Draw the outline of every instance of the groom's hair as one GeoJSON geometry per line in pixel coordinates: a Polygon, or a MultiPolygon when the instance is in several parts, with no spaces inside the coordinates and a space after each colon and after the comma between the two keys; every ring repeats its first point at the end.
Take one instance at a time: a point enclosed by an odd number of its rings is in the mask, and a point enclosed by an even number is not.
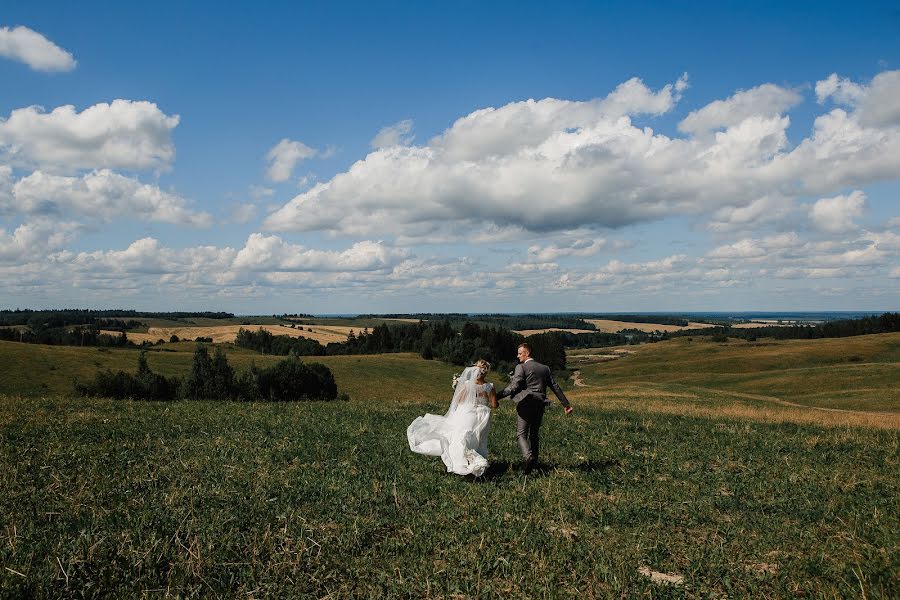
{"type": "Polygon", "coordinates": [[[518,345],[517,348],[523,348],[527,352],[530,357],[533,353],[532,348],[530,344],[526,342],[525,342],[518,345]]]}

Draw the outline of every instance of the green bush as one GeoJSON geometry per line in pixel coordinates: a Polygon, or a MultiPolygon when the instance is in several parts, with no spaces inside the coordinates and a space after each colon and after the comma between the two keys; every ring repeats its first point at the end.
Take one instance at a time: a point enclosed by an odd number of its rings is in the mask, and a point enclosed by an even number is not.
{"type": "Polygon", "coordinates": [[[331,369],[319,363],[303,363],[297,356],[293,355],[266,369],[260,369],[254,365],[239,378],[237,385],[241,399],[250,401],[259,400],[281,402],[303,400],[333,400],[337,398],[337,388],[331,369]]]}
{"type": "Polygon", "coordinates": [[[191,372],[183,379],[177,377],[166,378],[149,370],[144,352],[140,353],[137,373],[102,371],[89,383],[75,383],[75,391],[82,396],[105,397],[117,399],[166,400],[183,399],[240,400],[247,401],[275,401],[334,400],[339,396],[333,374],[328,367],[319,363],[304,363],[294,354],[264,370],[253,365],[237,377],[224,352],[218,347],[211,358],[205,346],[198,346],[194,353],[191,372]]]}
{"type": "Polygon", "coordinates": [[[75,383],[75,392],[82,396],[105,397],[117,399],[162,400],[175,400],[181,381],[176,377],[168,378],[152,372],[147,363],[145,352],[141,351],[138,360],[138,370],[136,375],[121,371],[115,372],[107,370],[97,373],[93,381],[86,383],[75,383]]]}

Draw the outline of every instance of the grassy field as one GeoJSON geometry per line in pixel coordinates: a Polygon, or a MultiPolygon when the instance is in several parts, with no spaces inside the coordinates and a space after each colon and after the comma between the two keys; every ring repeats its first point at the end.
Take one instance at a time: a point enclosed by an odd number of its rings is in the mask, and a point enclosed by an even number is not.
{"type": "MultiPolygon", "coordinates": [[[[134,369],[137,352],[0,344],[0,597],[516,597],[849,597],[888,598],[900,596],[900,426],[896,399],[898,335],[762,345],[679,340],[640,347],[635,354],[611,362],[577,363],[586,386],[569,389],[576,412],[567,418],[554,406],[543,425],[543,469],[526,478],[518,467],[513,408],[504,403],[494,416],[489,473],[477,480],[447,475],[439,460],[410,453],[404,428],[417,414],[445,411],[454,367],[408,355],[323,357],[351,402],[274,404],[119,402],[70,398],[65,382],[104,367],[134,369]],[[814,391],[790,378],[817,369],[814,391]],[[825,411],[839,401],[847,412],[825,411]],[[770,382],[767,391],[756,390],[754,382],[770,382]]],[[[182,343],[148,354],[151,368],[170,375],[187,371],[193,344],[182,343]]],[[[276,359],[229,347],[229,362],[239,368],[276,359]]]]}
{"type": "Polygon", "coordinates": [[[640,346],[635,354],[611,362],[579,363],[582,378],[586,385],[599,392],[613,392],[640,389],[652,390],[701,397],[717,394],[762,404],[799,405],[825,409],[900,413],[900,334],[881,334],[836,339],[745,342],[733,339],[727,343],[716,343],[704,338],[680,338],[663,343],[640,346]]]}

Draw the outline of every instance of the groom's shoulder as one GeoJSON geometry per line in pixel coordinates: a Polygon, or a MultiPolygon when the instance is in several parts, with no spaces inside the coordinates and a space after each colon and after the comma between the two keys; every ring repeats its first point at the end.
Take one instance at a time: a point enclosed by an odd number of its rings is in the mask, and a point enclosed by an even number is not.
{"type": "Polygon", "coordinates": [[[524,368],[531,372],[535,372],[540,371],[547,369],[545,365],[534,359],[524,363],[524,368]]]}

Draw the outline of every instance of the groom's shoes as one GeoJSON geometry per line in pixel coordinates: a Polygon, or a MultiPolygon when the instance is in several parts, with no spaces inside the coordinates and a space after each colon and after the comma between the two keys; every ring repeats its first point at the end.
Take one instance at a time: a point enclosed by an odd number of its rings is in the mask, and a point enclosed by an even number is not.
{"type": "Polygon", "coordinates": [[[524,460],[524,464],[523,471],[524,475],[529,475],[533,471],[537,464],[537,460],[532,458],[524,460]]]}

